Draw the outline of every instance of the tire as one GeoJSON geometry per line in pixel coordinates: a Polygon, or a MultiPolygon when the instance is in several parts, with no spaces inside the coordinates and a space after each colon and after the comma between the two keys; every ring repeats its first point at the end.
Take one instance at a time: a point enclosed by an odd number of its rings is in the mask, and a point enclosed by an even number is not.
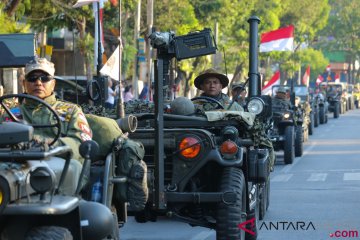
{"type": "Polygon", "coordinates": [[[221,192],[225,192],[232,191],[236,193],[236,202],[233,204],[226,204],[221,201],[218,205],[217,215],[216,230],[217,240],[245,240],[245,231],[242,230],[237,226],[241,223],[246,221],[246,215],[243,213],[246,213],[246,197],[245,179],[242,170],[234,167],[228,167],[224,168],[221,179],[221,183],[219,189],[221,192]]]}
{"type": "Polygon", "coordinates": [[[308,126],[308,131],[309,135],[313,135],[314,131],[314,113],[310,113],[310,124],[308,126]]]}
{"type": "Polygon", "coordinates": [[[30,230],[26,235],[25,240],[73,240],[73,237],[71,233],[68,229],[62,227],[54,226],[42,226],[40,227],[36,227],[30,230]]]}
{"type": "Polygon", "coordinates": [[[302,156],[303,152],[303,133],[302,126],[296,126],[295,131],[295,157],[298,157],[302,156]]]}
{"type": "Polygon", "coordinates": [[[284,160],[285,164],[292,164],[294,160],[295,156],[294,135],[294,126],[287,126],[285,129],[285,133],[284,152],[284,160]]]}
{"type": "Polygon", "coordinates": [[[340,104],[339,103],[335,103],[334,110],[334,118],[338,118],[340,113],[340,104]]]}
{"type": "Polygon", "coordinates": [[[325,118],[326,112],[325,114],[325,109],[324,107],[320,107],[319,112],[319,120],[320,124],[324,124],[325,122],[325,118]]]}
{"type": "Polygon", "coordinates": [[[270,176],[269,176],[266,181],[263,185],[263,186],[260,197],[260,203],[259,216],[259,220],[263,220],[266,214],[266,212],[268,208],[269,204],[269,196],[270,180],[270,176]]]}
{"type": "Polygon", "coordinates": [[[318,127],[319,125],[319,111],[317,111],[319,110],[315,111],[314,116],[314,127],[318,127]]]}

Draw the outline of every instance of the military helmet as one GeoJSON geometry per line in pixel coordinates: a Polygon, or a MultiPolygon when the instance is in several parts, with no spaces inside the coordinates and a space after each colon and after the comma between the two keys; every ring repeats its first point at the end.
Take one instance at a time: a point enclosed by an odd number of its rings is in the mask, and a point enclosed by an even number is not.
{"type": "Polygon", "coordinates": [[[170,103],[171,111],[172,114],[181,115],[190,115],[194,113],[195,112],[195,108],[193,102],[189,99],[185,97],[179,97],[175,99],[170,103]]]}

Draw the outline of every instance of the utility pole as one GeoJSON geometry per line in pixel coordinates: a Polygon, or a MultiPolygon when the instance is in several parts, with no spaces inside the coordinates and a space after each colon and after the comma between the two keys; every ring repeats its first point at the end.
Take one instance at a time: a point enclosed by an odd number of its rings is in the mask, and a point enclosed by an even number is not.
{"type": "Polygon", "coordinates": [[[125,113],[123,99],[123,94],[121,89],[122,75],[122,53],[123,49],[122,36],[122,22],[121,18],[122,12],[122,0],[120,0],[119,3],[119,67],[119,89],[118,93],[119,99],[117,107],[117,114],[118,118],[123,118],[125,117],[125,113]]]}
{"type": "MultiPolygon", "coordinates": [[[[135,17],[135,22],[134,37],[135,47],[138,51],[138,41],[140,29],[140,25],[141,9],[141,0],[137,0],[137,5],[135,17]]],[[[132,82],[133,82],[132,86],[134,91],[134,98],[138,99],[138,53],[134,61],[134,72],[132,82]]]]}

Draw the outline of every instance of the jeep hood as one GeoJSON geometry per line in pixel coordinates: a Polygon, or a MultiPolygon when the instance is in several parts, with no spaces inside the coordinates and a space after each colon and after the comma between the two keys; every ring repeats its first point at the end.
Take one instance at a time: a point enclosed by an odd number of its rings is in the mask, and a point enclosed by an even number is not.
{"type": "Polygon", "coordinates": [[[245,123],[250,127],[252,127],[254,123],[255,115],[255,114],[247,112],[237,111],[206,111],[205,114],[207,118],[207,120],[211,122],[212,121],[227,120],[234,119],[245,123]]]}

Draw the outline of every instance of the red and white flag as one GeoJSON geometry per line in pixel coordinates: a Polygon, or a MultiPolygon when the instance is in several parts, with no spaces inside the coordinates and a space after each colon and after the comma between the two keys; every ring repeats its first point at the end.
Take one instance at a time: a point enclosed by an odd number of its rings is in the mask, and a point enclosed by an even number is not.
{"type": "Polygon", "coordinates": [[[280,83],[280,71],[277,71],[268,82],[262,89],[262,95],[271,95],[272,90],[272,86],[277,85],[281,84],[280,83]]]}
{"type": "Polygon", "coordinates": [[[291,25],[290,26],[282,28],[272,31],[264,33],[261,36],[260,52],[281,51],[293,51],[294,37],[294,27],[295,26],[291,25]]]}
{"type": "Polygon", "coordinates": [[[302,80],[302,84],[303,84],[308,87],[309,86],[310,74],[310,66],[308,66],[305,72],[302,80]]]}
{"type": "Polygon", "coordinates": [[[326,70],[327,72],[331,72],[331,66],[330,65],[331,64],[327,65],[326,70]]]}
{"type": "Polygon", "coordinates": [[[335,83],[340,83],[340,77],[338,73],[335,75],[335,83]]]}
{"type": "Polygon", "coordinates": [[[318,86],[322,81],[323,83],[324,78],[322,77],[323,76],[319,74],[316,80],[316,85],[318,86]]]}

